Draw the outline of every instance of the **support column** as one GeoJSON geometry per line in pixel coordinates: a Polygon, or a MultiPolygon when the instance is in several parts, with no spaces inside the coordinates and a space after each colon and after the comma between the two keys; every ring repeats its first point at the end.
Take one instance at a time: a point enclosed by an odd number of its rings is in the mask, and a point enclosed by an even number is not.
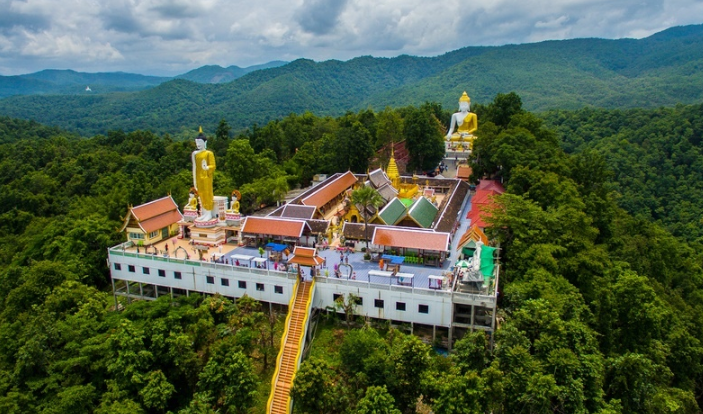
{"type": "Polygon", "coordinates": [[[471,305],[471,332],[473,332],[474,331],[475,319],[474,320],[475,314],[475,306],[473,305],[471,305]]]}
{"type": "Polygon", "coordinates": [[[113,278],[111,276],[111,281],[113,293],[113,296],[115,304],[115,311],[117,311],[119,310],[118,303],[115,286],[115,282],[113,278]]]}

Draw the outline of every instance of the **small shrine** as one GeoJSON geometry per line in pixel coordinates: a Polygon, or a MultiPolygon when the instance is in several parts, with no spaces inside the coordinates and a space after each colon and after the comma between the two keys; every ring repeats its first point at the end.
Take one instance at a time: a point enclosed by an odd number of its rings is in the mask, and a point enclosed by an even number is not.
{"type": "Polygon", "coordinates": [[[128,214],[125,216],[123,225],[120,231],[126,232],[128,240],[133,242],[136,246],[148,246],[167,239],[178,230],[178,224],[183,217],[171,195],[134,207],[130,205],[128,214]]]}

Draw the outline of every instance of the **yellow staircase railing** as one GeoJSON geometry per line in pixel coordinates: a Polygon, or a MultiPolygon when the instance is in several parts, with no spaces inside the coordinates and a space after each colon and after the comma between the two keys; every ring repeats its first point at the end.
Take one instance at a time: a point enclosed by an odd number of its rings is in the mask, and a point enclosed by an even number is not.
{"type": "Polygon", "coordinates": [[[288,414],[290,410],[290,392],[301,356],[313,294],[314,280],[312,282],[296,283],[293,295],[289,304],[289,309],[285,324],[286,328],[281,340],[281,347],[277,359],[277,365],[271,383],[271,392],[267,404],[267,414],[288,414]]]}

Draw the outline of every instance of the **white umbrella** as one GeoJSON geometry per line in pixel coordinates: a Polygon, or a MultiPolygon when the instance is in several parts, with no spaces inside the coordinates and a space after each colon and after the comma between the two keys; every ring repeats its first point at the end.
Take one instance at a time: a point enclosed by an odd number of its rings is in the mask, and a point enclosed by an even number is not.
{"type": "Polygon", "coordinates": [[[456,262],[455,266],[461,268],[468,268],[472,265],[468,262],[469,261],[463,260],[456,262]]]}

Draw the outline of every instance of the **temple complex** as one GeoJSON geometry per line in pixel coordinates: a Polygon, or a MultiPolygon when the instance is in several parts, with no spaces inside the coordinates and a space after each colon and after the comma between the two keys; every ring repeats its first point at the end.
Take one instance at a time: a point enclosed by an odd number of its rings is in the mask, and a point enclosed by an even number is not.
{"type": "MultiPolygon", "coordinates": [[[[122,231],[127,232],[127,241],[108,250],[116,307],[119,300],[154,300],[162,295],[218,294],[235,299],[246,295],[273,306],[287,306],[289,314],[269,403],[269,412],[289,412],[290,404],[287,392],[303,348],[309,340],[311,310],[333,308],[337,300],[352,294],[357,297],[355,314],[389,321],[392,325],[410,331],[429,343],[448,349],[468,331],[483,330],[492,336],[494,332],[498,281],[497,251],[489,246],[482,227],[475,226],[467,216],[470,210],[472,193],[467,181],[454,178],[400,175],[393,154],[386,166],[364,174],[338,173],[307,189],[267,215],[243,216],[240,212],[241,194],[234,189],[228,196],[212,194],[212,172],[217,164],[206,147],[206,137],[200,132],[193,155],[193,185],[182,215],[171,196],[129,209],[122,231]],[[367,187],[378,193],[378,202],[371,205],[353,204],[354,192],[367,187]]],[[[495,185],[486,191],[500,191],[495,185]]]]}

